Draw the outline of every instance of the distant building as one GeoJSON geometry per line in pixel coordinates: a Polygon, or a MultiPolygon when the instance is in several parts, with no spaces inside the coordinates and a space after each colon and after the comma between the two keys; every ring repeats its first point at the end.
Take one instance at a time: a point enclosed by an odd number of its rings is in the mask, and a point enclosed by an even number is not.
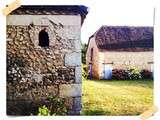
{"type": "Polygon", "coordinates": [[[87,51],[86,56],[86,64],[88,65],[90,73],[94,78],[101,79],[108,79],[112,76],[110,76],[110,72],[114,69],[125,69],[130,66],[135,67],[140,69],[144,69],[151,70],[153,62],[153,28],[151,27],[136,27],[116,26],[103,26],[89,38],[87,51]]]}

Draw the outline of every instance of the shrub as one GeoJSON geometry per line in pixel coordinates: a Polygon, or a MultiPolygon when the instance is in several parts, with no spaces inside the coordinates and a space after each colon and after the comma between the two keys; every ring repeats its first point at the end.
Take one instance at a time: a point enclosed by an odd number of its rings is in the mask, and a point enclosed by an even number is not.
{"type": "Polygon", "coordinates": [[[61,99],[55,96],[48,96],[47,100],[51,102],[50,106],[49,107],[49,108],[51,111],[52,116],[53,114],[56,115],[66,115],[68,113],[67,106],[66,108],[64,100],[61,99]]]}
{"type": "Polygon", "coordinates": [[[128,71],[128,76],[130,80],[139,79],[143,78],[142,77],[139,69],[138,69],[134,67],[130,67],[127,71],[128,71]]]}
{"type": "Polygon", "coordinates": [[[129,79],[128,78],[128,71],[121,69],[113,69],[112,72],[112,79],[123,80],[129,79]]]}
{"type": "Polygon", "coordinates": [[[142,69],[144,70],[140,70],[142,71],[140,72],[143,79],[148,79],[152,78],[152,72],[148,70],[142,69]]]}
{"type": "Polygon", "coordinates": [[[134,67],[131,67],[126,70],[122,69],[113,69],[112,72],[112,79],[121,80],[128,80],[128,79],[133,80],[136,79],[134,80],[139,79],[148,79],[152,78],[152,72],[148,70],[143,69],[145,70],[140,70],[134,67]]]}
{"type": "Polygon", "coordinates": [[[82,64],[82,77],[83,79],[88,77],[88,69],[87,65],[82,64]]]}
{"type": "Polygon", "coordinates": [[[50,110],[48,110],[48,108],[44,105],[38,108],[38,116],[50,116],[50,110]]]}
{"type": "Polygon", "coordinates": [[[126,70],[122,69],[113,69],[112,72],[112,79],[121,80],[126,80],[131,79],[129,80],[140,79],[142,78],[141,71],[138,69],[134,67],[131,67],[126,70]]]}
{"type": "Polygon", "coordinates": [[[44,105],[39,107],[38,110],[38,115],[45,115],[43,116],[50,115],[67,115],[68,113],[67,107],[65,105],[64,100],[61,99],[55,96],[48,96],[46,100],[46,102],[47,100],[49,104],[44,105]]]}

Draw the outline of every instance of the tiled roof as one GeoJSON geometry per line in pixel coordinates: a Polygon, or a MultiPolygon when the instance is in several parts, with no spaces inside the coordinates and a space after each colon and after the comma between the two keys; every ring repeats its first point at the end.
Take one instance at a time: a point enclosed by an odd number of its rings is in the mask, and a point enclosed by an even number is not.
{"type": "Polygon", "coordinates": [[[144,51],[153,50],[153,27],[136,27],[118,26],[102,26],[95,34],[95,40],[98,48],[102,50],[116,50],[129,51],[127,50],[136,51],[144,51]]]}

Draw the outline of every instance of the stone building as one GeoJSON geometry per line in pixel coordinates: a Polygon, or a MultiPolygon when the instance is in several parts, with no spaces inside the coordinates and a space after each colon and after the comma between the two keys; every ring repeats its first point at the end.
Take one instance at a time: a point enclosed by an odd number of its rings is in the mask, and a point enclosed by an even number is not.
{"type": "Polygon", "coordinates": [[[151,27],[137,27],[117,26],[102,26],[99,30],[89,38],[87,51],[86,56],[86,64],[88,65],[90,74],[95,78],[100,79],[107,79],[111,77],[112,68],[113,69],[126,69],[129,67],[135,67],[141,70],[142,69],[152,70],[153,58],[153,28],[151,27]]]}
{"type": "Polygon", "coordinates": [[[22,6],[14,11],[9,15],[7,17],[7,115],[29,115],[37,110],[40,105],[45,102],[46,97],[51,96],[56,96],[64,101],[66,106],[69,111],[68,114],[80,114],[81,108],[81,43],[81,36],[80,32],[81,30],[81,26],[87,14],[87,7],[83,6],[69,5],[63,5],[59,6],[22,6]]]}

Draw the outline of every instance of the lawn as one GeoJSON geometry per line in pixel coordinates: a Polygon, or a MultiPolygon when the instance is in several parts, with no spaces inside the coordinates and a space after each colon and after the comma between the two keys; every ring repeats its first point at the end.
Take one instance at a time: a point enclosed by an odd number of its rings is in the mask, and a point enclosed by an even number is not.
{"type": "Polygon", "coordinates": [[[138,115],[149,109],[153,104],[153,80],[83,80],[82,87],[82,103],[82,115],[113,115],[117,116],[124,115],[138,115]]]}

